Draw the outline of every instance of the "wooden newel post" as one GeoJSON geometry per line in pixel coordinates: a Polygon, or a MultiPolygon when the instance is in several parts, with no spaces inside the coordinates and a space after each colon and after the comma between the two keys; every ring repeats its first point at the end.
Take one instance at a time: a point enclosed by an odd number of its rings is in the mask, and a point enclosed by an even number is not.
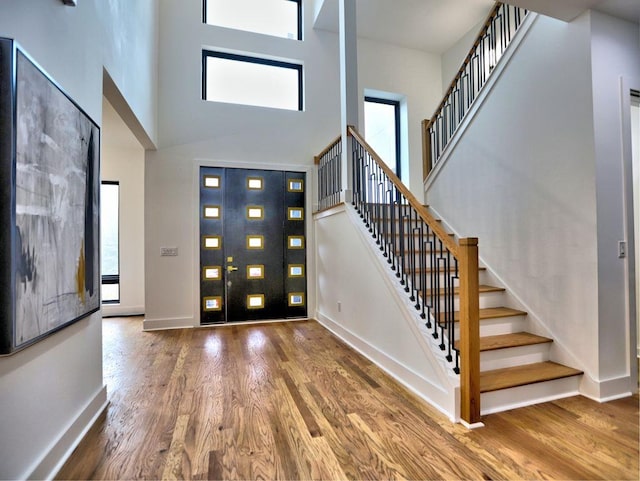
{"type": "Polygon", "coordinates": [[[429,174],[431,170],[432,165],[431,152],[431,137],[429,133],[430,119],[426,119],[422,121],[422,140],[423,162],[423,180],[425,180],[429,174]]]}
{"type": "Polygon", "coordinates": [[[479,285],[478,262],[478,238],[464,238],[459,240],[460,307],[460,377],[461,411],[461,419],[470,425],[480,422],[480,374],[479,325],[479,285]]]}

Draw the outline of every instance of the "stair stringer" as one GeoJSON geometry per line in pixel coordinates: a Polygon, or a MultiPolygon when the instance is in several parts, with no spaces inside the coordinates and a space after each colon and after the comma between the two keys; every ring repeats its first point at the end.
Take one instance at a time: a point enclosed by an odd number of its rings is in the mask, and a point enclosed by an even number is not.
{"type": "Polygon", "coordinates": [[[317,257],[316,268],[318,278],[316,319],[323,325],[414,393],[456,422],[460,421],[459,388],[459,376],[453,372],[453,367],[439,347],[439,341],[433,338],[401,285],[357,212],[351,205],[342,204],[314,216],[314,226],[317,257]],[[325,272],[335,262],[348,274],[348,287],[342,299],[334,299],[335,295],[327,292],[333,287],[325,283],[330,279],[338,279],[340,272],[325,272]],[[369,290],[369,296],[356,292],[364,286],[369,290]],[[350,301],[346,298],[349,293],[358,297],[350,301]],[[341,303],[342,309],[335,309],[335,303],[341,303]],[[408,361],[409,350],[413,357],[408,361]]]}
{"type": "MultiPolygon", "coordinates": [[[[520,391],[526,391],[527,394],[514,394],[518,388],[505,390],[504,395],[493,393],[486,397],[491,399],[490,407],[482,409],[482,414],[488,414],[553,400],[572,395],[581,394],[596,400],[600,400],[588,394],[591,384],[595,387],[598,383],[589,375],[573,352],[563,343],[558,340],[549,326],[509,285],[485,260],[482,256],[482,245],[480,239],[479,246],[479,264],[485,268],[484,279],[489,284],[503,287],[507,290],[502,294],[504,301],[504,306],[527,312],[525,323],[527,331],[537,335],[552,338],[553,342],[549,349],[549,360],[584,371],[581,380],[577,383],[569,379],[554,382],[555,390],[542,388],[544,383],[538,383],[540,393],[536,392],[536,384],[528,386],[520,391]]],[[[435,217],[441,219],[442,225],[448,232],[453,232],[456,238],[460,238],[459,232],[447,222],[435,208],[429,205],[429,209],[435,217]]]]}

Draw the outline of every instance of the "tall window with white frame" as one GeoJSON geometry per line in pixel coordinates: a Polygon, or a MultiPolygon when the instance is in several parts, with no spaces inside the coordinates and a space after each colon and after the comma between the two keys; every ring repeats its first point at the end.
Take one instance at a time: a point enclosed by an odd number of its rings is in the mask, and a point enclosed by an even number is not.
{"type": "Polygon", "coordinates": [[[400,102],[398,101],[367,96],[364,103],[365,131],[365,138],[374,150],[394,173],[401,178],[400,122],[400,102]]]}
{"type": "Polygon", "coordinates": [[[114,181],[103,181],[101,187],[101,244],[102,304],[115,304],[120,302],[120,281],[119,258],[119,183],[114,181]]]}
{"type": "Polygon", "coordinates": [[[302,0],[203,0],[203,23],[228,28],[297,40],[302,40],[303,35],[302,26],[302,0]]]}

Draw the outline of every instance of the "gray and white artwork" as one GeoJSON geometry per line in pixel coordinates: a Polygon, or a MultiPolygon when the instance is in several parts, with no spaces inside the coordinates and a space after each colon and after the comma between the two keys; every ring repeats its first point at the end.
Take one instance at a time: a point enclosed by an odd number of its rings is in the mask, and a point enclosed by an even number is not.
{"type": "Polygon", "coordinates": [[[99,308],[100,296],[99,261],[99,129],[89,118],[19,51],[17,57],[16,193],[15,260],[15,344],[17,348],[47,333],[75,320],[99,308]]]}

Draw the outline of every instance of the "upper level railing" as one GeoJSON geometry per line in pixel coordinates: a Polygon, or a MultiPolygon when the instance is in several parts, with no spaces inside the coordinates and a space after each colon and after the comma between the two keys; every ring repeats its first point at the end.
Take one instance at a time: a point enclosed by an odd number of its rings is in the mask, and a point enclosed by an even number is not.
{"type": "MultiPolygon", "coordinates": [[[[480,421],[479,360],[479,315],[477,238],[454,240],[414,196],[353,127],[349,127],[351,162],[351,170],[353,205],[359,213],[383,255],[433,337],[439,344],[455,372],[460,374],[461,418],[471,424],[480,421]]],[[[334,150],[340,143],[337,139],[315,159],[321,159],[318,167],[336,171],[332,160],[340,157],[334,150]]],[[[319,173],[319,192],[335,192],[334,174],[319,173]]],[[[335,194],[320,195],[320,199],[335,199],[335,194]]]]}
{"type": "Polygon", "coordinates": [[[528,10],[498,2],[489,15],[461,67],[447,90],[443,99],[431,119],[423,121],[423,170],[425,178],[440,159],[443,152],[493,70],[511,42],[527,14],[528,10]]]}
{"type": "Polygon", "coordinates": [[[319,154],[314,157],[314,162],[318,169],[318,210],[324,210],[334,206],[341,202],[342,184],[341,159],[342,151],[342,139],[340,135],[333,141],[319,154]]]}

